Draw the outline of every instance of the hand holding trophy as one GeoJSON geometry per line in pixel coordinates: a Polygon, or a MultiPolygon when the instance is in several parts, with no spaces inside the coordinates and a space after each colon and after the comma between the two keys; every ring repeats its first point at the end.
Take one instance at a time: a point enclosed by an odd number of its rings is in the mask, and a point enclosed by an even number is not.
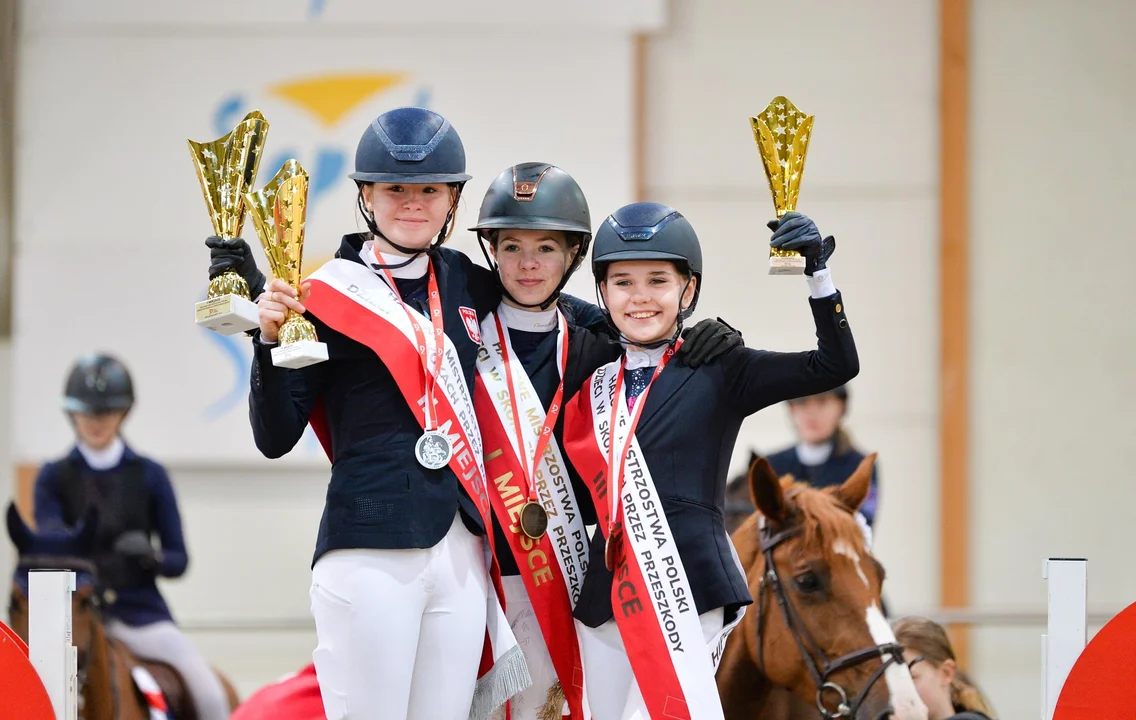
{"type": "MultiPolygon", "coordinates": [[[[213,142],[201,143],[187,140],[194,161],[197,175],[210,215],[214,235],[224,240],[231,240],[240,237],[245,214],[245,192],[255,181],[269,125],[260,112],[253,110],[229,133],[213,142]]],[[[195,305],[196,323],[224,335],[231,335],[257,328],[257,307],[251,300],[248,283],[236,272],[230,270],[210,280],[207,299],[195,305]]]]}
{"type": "MultiPolygon", "coordinates": [[[[787,98],[779,96],[774,98],[758,116],[750,119],[755,141],[758,147],[772,194],[777,219],[795,210],[814,118],[801,112],[787,98]]],[[[769,275],[793,275],[805,273],[806,258],[796,251],[770,248],[769,275]]]]}
{"type": "MultiPolygon", "coordinates": [[[[274,276],[286,282],[299,296],[302,276],[302,258],[309,177],[297,160],[287,160],[273,179],[261,191],[245,193],[247,206],[274,276]]],[[[296,369],[328,360],[327,344],[319,342],[312,322],[290,309],[279,333],[279,346],[272,349],[273,364],[277,366],[296,369]]]]}

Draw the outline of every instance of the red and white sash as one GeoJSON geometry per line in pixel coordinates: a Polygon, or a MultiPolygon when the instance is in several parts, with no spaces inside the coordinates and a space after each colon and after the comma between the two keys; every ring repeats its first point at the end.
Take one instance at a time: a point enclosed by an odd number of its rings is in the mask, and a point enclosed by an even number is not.
{"type": "MultiPolygon", "coordinates": [[[[622,388],[622,359],[599,368],[565,411],[565,444],[567,452],[590,489],[602,528],[615,528],[607,540],[615,546],[611,601],[616,623],[650,717],[719,720],[724,717],[715,681],[715,669],[723,642],[738,620],[729,623],[707,646],[686,573],[645,458],[633,433],[634,425],[622,388]],[[614,470],[609,470],[609,451],[614,443],[614,470]]],[[[646,389],[636,402],[636,410],[641,411],[646,402],[646,389]]],[[[673,354],[673,346],[660,365],[673,354]]]]}
{"type": "MultiPolygon", "coordinates": [[[[487,562],[493,577],[487,597],[488,608],[486,644],[469,718],[488,718],[494,709],[532,683],[524,659],[502,609],[499,572],[494,559],[491,508],[485,488],[481,436],[457,351],[449,337],[443,335],[444,353],[441,371],[435,379],[434,418],[450,440],[454,451],[449,465],[478,509],[488,534],[487,562]]],[[[310,276],[311,292],[304,305],[326,325],[372,349],[390,371],[406,401],[423,426],[426,389],[420,344],[407,311],[414,313],[420,326],[429,326],[429,320],[412,308],[404,307],[393,289],[364,265],[343,259],[330,260],[310,276]]],[[[322,412],[313,411],[311,424],[331,457],[325,418],[322,412]]],[[[428,358],[436,351],[434,333],[425,333],[422,338],[428,358]]]]}
{"type": "MultiPolygon", "coordinates": [[[[499,327],[496,312],[482,321],[474,400],[486,450],[485,460],[490,500],[514,556],[573,718],[583,719],[583,671],[572,611],[579,597],[588,558],[588,538],[563,455],[553,434],[543,404],[512,347],[504,324],[499,327]],[[535,541],[520,530],[518,514],[527,499],[526,477],[532,479],[535,497],[548,514],[547,532],[535,541]],[[547,443],[533,469],[543,429],[547,443]],[[522,436],[518,439],[515,418],[519,418],[522,436]]],[[[557,362],[562,382],[567,350],[567,323],[558,311],[557,362]]],[[[559,411],[557,397],[549,411],[554,417],[559,411]]]]}

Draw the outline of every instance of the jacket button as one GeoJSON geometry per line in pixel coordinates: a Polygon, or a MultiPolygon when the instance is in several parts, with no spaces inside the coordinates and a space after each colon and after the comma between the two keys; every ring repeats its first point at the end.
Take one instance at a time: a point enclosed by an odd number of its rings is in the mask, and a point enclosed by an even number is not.
{"type": "Polygon", "coordinates": [[[839,314],[842,310],[842,304],[838,303],[835,306],[835,312],[839,314]]]}
{"type": "Polygon", "coordinates": [[[848,324],[847,320],[842,318],[839,322],[838,324],[841,329],[846,328],[848,324]]]}

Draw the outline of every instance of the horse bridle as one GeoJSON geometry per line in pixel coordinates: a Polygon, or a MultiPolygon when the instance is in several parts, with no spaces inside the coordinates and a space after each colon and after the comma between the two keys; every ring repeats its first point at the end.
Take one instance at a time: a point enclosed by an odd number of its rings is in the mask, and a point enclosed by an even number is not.
{"type": "MultiPolygon", "coordinates": [[[[758,667],[764,672],[763,654],[764,602],[766,587],[771,587],[780,607],[785,624],[796,644],[817,689],[816,706],[825,720],[854,717],[870,691],[892,663],[904,664],[902,645],[889,643],[863,648],[830,661],[812,638],[790,600],[777,571],[773,556],[774,549],[782,543],[802,532],[802,526],[796,525],[775,534],[764,516],[759,516],[759,535],[765,568],[760,584],[757,602],[757,639],[758,667]],[[850,705],[846,689],[828,679],[835,674],[877,658],[882,660],[881,666],[871,676],[868,682],[850,705]],[[829,711],[825,701],[827,695],[834,695],[837,700],[836,712],[829,711]]],[[[875,719],[881,720],[890,716],[893,711],[889,707],[875,719]]]]}

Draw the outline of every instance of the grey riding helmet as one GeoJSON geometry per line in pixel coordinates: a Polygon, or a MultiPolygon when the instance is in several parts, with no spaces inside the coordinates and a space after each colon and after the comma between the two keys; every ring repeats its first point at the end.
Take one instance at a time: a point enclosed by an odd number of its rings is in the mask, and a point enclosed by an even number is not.
{"type": "Polygon", "coordinates": [[[482,203],[477,224],[469,229],[476,232],[483,253],[490,267],[498,270],[486,246],[495,231],[505,229],[549,230],[560,231],[578,237],[579,246],[572,263],[566,270],[556,290],[545,300],[535,305],[520,303],[502,287],[503,291],[510,300],[525,307],[538,307],[545,309],[554,303],[573,273],[580,267],[591,243],[590,211],[582,189],[572,176],[559,167],[546,163],[528,162],[512,166],[498,175],[488,189],[482,203]]]}

